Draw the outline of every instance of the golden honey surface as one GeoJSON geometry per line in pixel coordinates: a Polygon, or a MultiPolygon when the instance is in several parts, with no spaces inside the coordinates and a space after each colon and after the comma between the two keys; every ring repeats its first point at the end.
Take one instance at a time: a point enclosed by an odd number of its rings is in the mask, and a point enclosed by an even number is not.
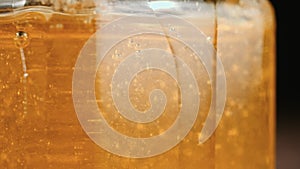
{"type": "Polygon", "coordinates": [[[202,144],[198,143],[200,132],[206,119],[211,103],[212,95],[210,78],[202,62],[194,56],[193,51],[178,40],[167,37],[149,34],[142,34],[122,41],[109,51],[97,69],[97,75],[95,79],[95,96],[98,101],[98,106],[110,126],[122,134],[139,138],[151,137],[160,134],[173,124],[181,107],[180,95],[182,95],[175,80],[167,74],[158,70],[142,71],[132,81],[129,88],[129,98],[134,108],[140,111],[144,111],[150,108],[149,96],[152,89],[161,89],[165,94],[168,102],[161,116],[151,123],[140,124],[127,120],[118,113],[113,101],[111,91],[111,81],[113,74],[120,63],[129,54],[145,48],[153,48],[158,47],[171,52],[182,59],[189,66],[195,77],[199,88],[200,105],[198,117],[190,132],[177,146],[162,154],[147,158],[129,158],[118,156],[103,149],[93,142],[81,127],[75,112],[72,96],[72,78],[77,58],[88,39],[102,26],[126,14],[121,13],[103,14],[67,14],[43,11],[35,12],[25,10],[11,15],[0,16],[0,168],[7,169],[75,169],[79,168],[90,169],[248,169],[274,169],[274,137],[274,110],[275,91],[274,76],[274,26],[273,15],[269,5],[262,2],[258,9],[239,9],[233,5],[220,5],[216,7],[212,4],[203,6],[205,12],[179,15],[184,19],[202,31],[214,45],[223,65],[226,76],[227,88],[226,102],[223,116],[218,127],[210,139],[202,144]]]}

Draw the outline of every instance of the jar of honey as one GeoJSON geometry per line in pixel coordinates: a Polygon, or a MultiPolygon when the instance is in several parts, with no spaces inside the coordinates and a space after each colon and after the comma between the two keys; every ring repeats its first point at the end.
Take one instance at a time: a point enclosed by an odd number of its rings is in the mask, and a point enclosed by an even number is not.
{"type": "Polygon", "coordinates": [[[0,168],[7,169],[275,169],[275,23],[273,9],[267,0],[170,0],[165,1],[119,0],[4,0],[0,2],[0,168]]]}

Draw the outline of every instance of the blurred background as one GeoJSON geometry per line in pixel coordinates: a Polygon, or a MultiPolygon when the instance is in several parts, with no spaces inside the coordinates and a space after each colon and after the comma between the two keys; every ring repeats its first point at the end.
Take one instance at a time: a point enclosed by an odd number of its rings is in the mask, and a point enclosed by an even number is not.
{"type": "Polygon", "coordinates": [[[299,113],[299,109],[297,109],[296,104],[300,103],[297,97],[297,90],[296,86],[298,86],[297,82],[291,78],[293,77],[297,78],[297,68],[295,60],[298,55],[295,49],[298,49],[297,44],[292,42],[293,39],[297,41],[296,37],[298,36],[299,31],[296,25],[299,20],[298,15],[300,8],[297,9],[298,5],[294,5],[296,1],[280,0],[269,0],[272,2],[275,9],[277,21],[277,169],[299,169],[300,167],[300,121],[298,121],[299,113]]]}

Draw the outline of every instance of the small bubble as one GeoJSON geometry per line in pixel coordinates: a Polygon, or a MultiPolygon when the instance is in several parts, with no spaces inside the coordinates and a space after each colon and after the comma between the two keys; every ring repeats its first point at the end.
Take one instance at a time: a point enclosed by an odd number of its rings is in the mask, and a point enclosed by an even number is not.
{"type": "Polygon", "coordinates": [[[176,29],[174,27],[170,27],[170,31],[175,31],[176,29]]]}
{"type": "Polygon", "coordinates": [[[232,69],[234,72],[238,72],[239,70],[239,66],[235,64],[232,65],[232,69]]]}
{"type": "Polygon", "coordinates": [[[24,78],[27,78],[29,74],[28,73],[24,73],[23,77],[24,75],[24,78]]]}
{"type": "Polygon", "coordinates": [[[234,136],[238,135],[238,130],[235,128],[232,129],[228,131],[228,136],[234,136]]]}
{"type": "Polygon", "coordinates": [[[134,40],[130,38],[128,40],[129,45],[130,44],[134,43],[134,40]]]}
{"type": "Polygon", "coordinates": [[[119,60],[121,56],[122,56],[118,50],[115,50],[114,54],[112,55],[112,59],[117,60],[119,60]]]}
{"type": "Polygon", "coordinates": [[[135,45],[135,49],[139,49],[140,45],[141,44],[137,43],[135,45]]]}
{"type": "Polygon", "coordinates": [[[56,24],[56,28],[62,29],[64,26],[63,24],[56,24]]]}
{"type": "Polygon", "coordinates": [[[16,37],[28,38],[28,36],[26,32],[22,31],[18,31],[16,34],[16,37]]]}
{"type": "Polygon", "coordinates": [[[18,31],[16,34],[15,39],[14,37],[15,45],[19,48],[24,48],[28,46],[29,42],[29,37],[27,33],[23,31],[18,31]]]}
{"type": "Polygon", "coordinates": [[[122,56],[119,54],[114,54],[112,57],[112,59],[117,60],[122,56]]]}
{"type": "Polygon", "coordinates": [[[89,24],[89,20],[87,19],[82,22],[85,24],[89,24]]]}
{"type": "Polygon", "coordinates": [[[114,146],[117,148],[119,148],[119,144],[118,143],[114,146]]]}
{"type": "Polygon", "coordinates": [[[236,106],[236,102],[234,100],[230,99],[231,100],[228,100],[229,105],[233,107],[236,106]]]}
{"type": "Polygon", "coordinates": [[[133,47],[134,43],[134,40],[130,38],[129,37],[127,46],[129,47],[133,47]]]}
{"type": "Polygon", "coordinates": [[[228,116],[232,116],[233,112],[231,111],[226,111],[225,114],[225,116],[230,117],[228,116]]]}
{"type": "Polygon", "coordinates": [[[208,36],[207,39],[209,41],[211,41],[212,38],[208,36]]]}

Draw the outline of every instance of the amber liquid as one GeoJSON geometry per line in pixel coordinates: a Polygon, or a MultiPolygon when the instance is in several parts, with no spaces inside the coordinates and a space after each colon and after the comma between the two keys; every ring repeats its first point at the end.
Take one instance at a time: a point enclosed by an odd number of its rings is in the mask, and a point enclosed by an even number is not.
{"type": "Polygon", "coordinates": [[[77,168],[100,169],[255,169],[274,169],[274,39],[273,35],[274,31],[273,16],[269,6],[264,5],[259,6],[269,9],[265,11],[260,11],[258,15],[237,16],[224,15],[233,10],[230,6],[216,6],[219,12],[215,13],[213,4],[204,7],[212,13],[208,15],[188,15],[182,17],[194,24],[211,38],[223,63],[227,79],[227,100],[223,117],[214,135],[202,145],[197,142],[210,106],[211,91],[209,78],[202,63],[192,57],[193,52],[187,48],[183,48],[181,43],[175,40],[151,35],[138,36],[129,41],[125,40],[118,44],[124,50],[113,49],[104,59],[97,73],[96,86],[102,86],[100,90],[96,90],[96,97],[102,101],[98,103],[99,108],[103,110],[103,115],[112,127],[124,134],[134,137],[150,137],[161,133],[170,126],[176,118],[180,105],[178,87],[173,79],[164,73],[154,70],[142,72],[134,79],[130,89],[130,98],[134,107],[139,110],[146,110],[151,106],[148,100],[149,92],[156,88],[163,90],[166,94],[168,101],[164,114],[155,123],[143,124],[135,124],[119,116],[111,98],[110,89],[110,79],[115,69],[122,59],[130,52],[144,48],[158,46],[179,56],[190,66],[195,75],[200,90],[201,104],[198,117],[194,126],[187,136],[175,147],[160,155],[148,158],[126,158],[111,153],[101,148],[91,140],[82,128],[75,113],[72,97],[72,77],[77,57],[84,45],[97,29],[113,19],[125,15],[121,13],[103,16],[92,14],[77,14],[67,15],[60,13],[35,12],[23,11],[10,15],[0,17],[0,168],[6,169],[33,168],[73,169],[77,168]],[[19,37],[15,34],[20,31],[25,32],[27,36],[19,37]]]}

